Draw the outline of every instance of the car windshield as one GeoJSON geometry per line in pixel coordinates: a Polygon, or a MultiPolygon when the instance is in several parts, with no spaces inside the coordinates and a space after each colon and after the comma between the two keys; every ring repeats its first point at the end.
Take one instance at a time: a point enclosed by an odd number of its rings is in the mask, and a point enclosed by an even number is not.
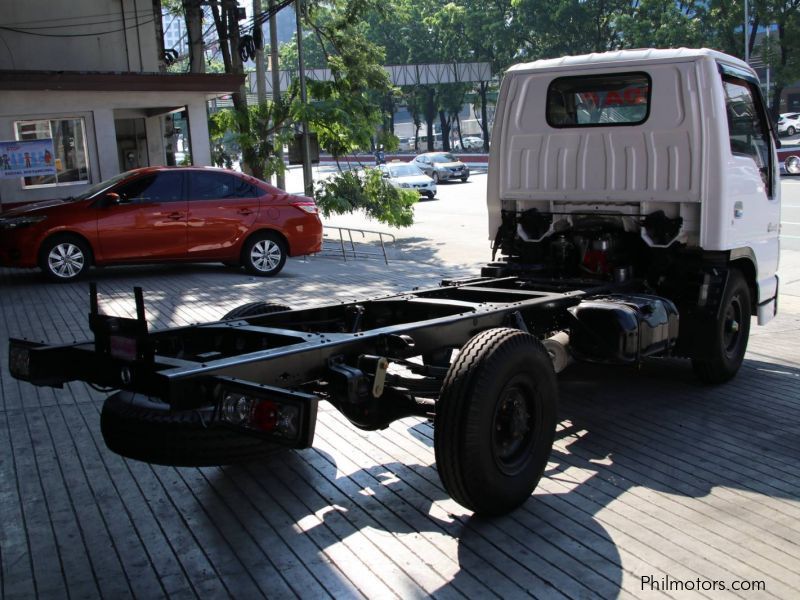
{"type": "Polygon", "coordinates": [[[391,177],[399,177],[419,175],[423,173],[417,166],[409,164],[403,164],[401,165],[393,165],[388,167],[391,177]]]}
{"type": "Polygon", "coordinates": [[[128,171],[119,174],[111,178],[96,184],[90,187],[81,194],[80,195],[69,199],[76,201],[88,199],[101,192],[108,189],[131,175],[132,171],[128,171]]]}
{"type": "Polygon", "coordinates": [[[434,163],[446,163],[457,162],[458,159],[451,153],[444,153],[446,154],[433,155],[432,159],[434,163]]]}

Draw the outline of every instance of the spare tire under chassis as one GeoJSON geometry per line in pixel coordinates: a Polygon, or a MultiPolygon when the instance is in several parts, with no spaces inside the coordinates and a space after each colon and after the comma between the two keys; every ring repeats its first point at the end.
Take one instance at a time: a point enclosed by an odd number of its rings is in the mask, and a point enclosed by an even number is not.
{"type": "Polygon", "coordinates": [[[104,440],[109,449],[125,457],[152,463],[175,466],[215,466],[236,463],[263,457],[267,454],[283,448],[213,421],[213,406],[199,409],[176,411],[170,409],[169,405],[151,400],[139,394],[119,392],[110,396],[104,403],[101,414],[101,429],[104,440]]]}

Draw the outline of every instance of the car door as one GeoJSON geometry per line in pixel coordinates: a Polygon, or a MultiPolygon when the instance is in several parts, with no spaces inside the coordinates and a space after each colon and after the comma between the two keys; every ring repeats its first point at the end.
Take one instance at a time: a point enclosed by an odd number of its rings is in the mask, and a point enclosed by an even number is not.
{"type": "Polygon", "coordinates": [[[233,260],[238,258],[241,243],[255,222],[259,209],[259,197],[264,194],[260,189],[242,177],[220,171],[191,171],[188,180],[188,258],[233,260]]]}
{"type": "Polygon", "coordinates": [[[424,156],[419,156],[415,159],[415,163],[426,175],[431,176],[432,172],[432,166],[428,157],[424,156]]]}
{"type": "Polygon", "coordinates": [[[110,190],[120,196],[118,201],[103,200],[98,207],[97,228],[100,252],[99,260],[103,262],[137,262],[155,260],[180,259],[186,255],[186,223],[187,211],[183,188],[183,173],[179,171],[159,171],[144,174],[136,179],[124,181],[110,190]]]}

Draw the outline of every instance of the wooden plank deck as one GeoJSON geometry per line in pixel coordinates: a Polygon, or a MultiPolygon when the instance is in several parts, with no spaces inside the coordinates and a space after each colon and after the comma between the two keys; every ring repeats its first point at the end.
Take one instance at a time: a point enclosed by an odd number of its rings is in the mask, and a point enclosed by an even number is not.
{"type": "MultiPolygon", "coordinates": [[[[524,507],[501,519],[478,519],[446,496],[435,468],[432,426],[425,419],[408,418],[381,432],[359,432],[330,407],[322,406],[314,448],[300,452],[280,451],[257,463],[220,468],[167,468],[124,459],[105,449],[98,422],[104,396],[79,383],[55,390],[34,387],[9,378],[6,338],[11,335],[62,343],[87,337],[87,284],[44,284],[34,272],[0,270],[0,598],[218,598],[536,597],[541,598],[797,598],[800,594],[800,281],[800,252],[790,256],[780,317],[766,328],[754,328],[746,364],[736,381],[713,389],[697,384],[684,361],[660,361],[635,369],[610,369],[587,365],[572,366],[562,377],[560,421],[555,448],[542,483],[524,507]],[[738,582],[754,589],[731,590],[738,582]]],[[[105,312],[133,316],[132,285],[144,286],[149,320],[157,327],[214,320],[237,305],[260,298],[298,306],[336,299],[345,300],[430,285],[457,272],[406,263],[341,263],[320,259],[290,262],[283,276],[261,281],[214,266],[118,268],[95,271],[105,312]]]]}

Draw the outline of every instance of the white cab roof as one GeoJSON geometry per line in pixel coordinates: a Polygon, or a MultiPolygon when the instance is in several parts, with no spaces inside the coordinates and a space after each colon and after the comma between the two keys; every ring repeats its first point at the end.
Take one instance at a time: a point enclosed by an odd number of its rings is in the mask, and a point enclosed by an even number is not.
{"type": "Polygon", "coordinates": [[[572,69],[583,66],[590,68],[597,66],[605,66],[625,64],[631,66],[656,62],[689,61],[707,57],[752,72],[752,68],[745,62],[732,56],[710,49],[697,49],[679,48],[677,49],[644,49],[628,50],[563,57],[554,59],[545,59],[515,65],[509,68],[508,72],[520,73],[544,70],[558,70],[567,68],[572,69]]]}

